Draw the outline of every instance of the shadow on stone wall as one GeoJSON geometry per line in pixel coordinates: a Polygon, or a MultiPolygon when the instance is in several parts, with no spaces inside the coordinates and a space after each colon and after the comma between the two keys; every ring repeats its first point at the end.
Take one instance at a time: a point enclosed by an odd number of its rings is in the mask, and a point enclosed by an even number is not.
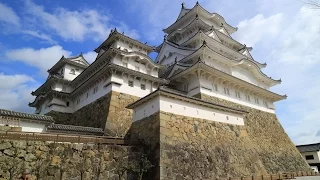
{"type": "Polygon", "coordinates": [[[201,99],[213,102],[219,104],[224,105],[241,109],[249,112],[244,119],[245,125],[246,130],[256,152],[258,153],[259,157],[268,173],[290,172],[305,171],[309,170],[309,166],[288,136],[281,125],[275,114],[269,113],[238,104],[214,97],[202,94],[198,95],[201,99]]]}
{"type": "Polygon", "coordinates": [[[46,114],[47,115],[52,116],[57,124],[67,124],[72,125],[93,127],[105,129],[106,134],[111,136],[124,137],[131,126],[132,116],[133,113],[131,109],[127,109],[126,106],[131,103],[132,103],[138,99],[138,97],[133,96],[113,91],[104,96],[96,100],[96,101],[85,106],[73,113],[64,113],[53,111],[46,114]]]}

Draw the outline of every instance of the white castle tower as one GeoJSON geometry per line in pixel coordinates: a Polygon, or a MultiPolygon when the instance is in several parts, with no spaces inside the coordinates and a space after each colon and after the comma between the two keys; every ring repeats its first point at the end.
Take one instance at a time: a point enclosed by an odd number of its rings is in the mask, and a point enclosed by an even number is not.
{"type": "Polygon", "coordinates": [[[201,93],[230,101],[264,111],[274,113],[274,102],[287,98],[285,96],[281,96],[270,91],[270,87],[281,83],[281,80],[275,80],[269,77],[260,70],[267,65],[256,62],[250,53],[252,48],[238,42],[231,37],[232,33],[236,32],[237,28],[233,27],[226,22],[223,17],[215,13],[210,13],[203,8],[198,3],[191,9],[186,9],[183,4],[180,13],[176,21],[171,25],[163,30],[166,34],[163,43],[155,49],[159,54],[156,60],[158,64],[164,65],[168,68],[159,74],[160,77],[170,80],[170,82],[175,88],[185,92],[190,96],[194,96],[201,93]]]}
{"type": "Polygon", "coordinates": [[[267,65],[258,62],[250,55],[251,48],[234,40],[231,35],[238,29],[228,24],[220,14],[208,12],[197,3],[192,9],[185,8],[183,4],[179,15],[175,22],[164,30],[165,35],[163,43],[157,47],[153,47],[133,39],[114,29],[106,40],[95,50],[97,57],[91,65],[80,55],[76,57],[67,58],[63,57],[49,70],[49,76],[45,83],[31,94],[36,96],[35,101],[29,105],[36,108],[36,113],[50,115],[56,123],[102,128],[107,135],[138,139],[142,139],[148,145],[154,166],[149,175],[149,179],[211,179],[219,177],[286,172],[293,172],[307,170],[308,166],[283,129],[276,116],[274,103],[287,97],[270,91],[271,87],[281,83],[281,80],[275,80],[269,77],[260,70],[267,65]],[[147,54],[154,51],[159,52],[155,62],[147,54]]]}

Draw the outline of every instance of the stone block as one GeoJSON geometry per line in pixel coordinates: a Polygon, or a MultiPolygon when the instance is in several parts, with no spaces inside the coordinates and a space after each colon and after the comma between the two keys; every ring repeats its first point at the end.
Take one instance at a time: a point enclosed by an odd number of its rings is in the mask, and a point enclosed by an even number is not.
{"type": "Polygon", "coordinates": [[[0,150],[2,150],[7,149],[12,147],[11,143],[7,141],[4,141],[0,143],[0,150]]]}

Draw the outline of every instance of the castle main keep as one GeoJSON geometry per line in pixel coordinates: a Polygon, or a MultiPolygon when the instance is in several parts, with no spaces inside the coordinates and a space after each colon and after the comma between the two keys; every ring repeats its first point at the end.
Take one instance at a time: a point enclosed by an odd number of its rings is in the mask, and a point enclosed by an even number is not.
{"type": "Polygon", "coordinates": [[[175,22],[163,30],[165,34],[163,43],[156,48],[129,37],[115,29],[111,31],[108,38],[95,50],[97,57],[90,65],[81,54],[75,57],[63,57],[48,71],[49,75],[45,83],[32,93],[37,98],[29,105],[36,108],[36,113],[50,115],[57,123],[98,128],[103,128],[106,135],[137,139],[141,139],[150,149],[150,154],[154,167],[149,173],[148,179],[211,179],[216,177],[239,176],[308,170],[309,167],[287,135],[276,117],[274,102],[286,99],[286,95],[280,95],[270,90],[272,86],[280,84],[281,80],[272,79],[260,70],[268,65],[257,61],[251,55],[252,48],[234,40],[231,36],[237,29],[227,23],[221,15],[209,12],[197,3],[190,10],[183,5],[175,22]],[[159,53],[155,61],[147,55],[154,51],[159,53]]]}

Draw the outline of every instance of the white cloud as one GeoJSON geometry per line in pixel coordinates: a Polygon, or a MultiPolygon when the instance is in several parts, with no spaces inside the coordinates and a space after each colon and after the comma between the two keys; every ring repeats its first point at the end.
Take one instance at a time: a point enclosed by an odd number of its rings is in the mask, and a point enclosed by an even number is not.
{"type": "Polygon", "coordinates": [[[49,43],[52,44],[57,44],[57,42],[53,40],[50,36],[42,33],[36,32],[38,31],[28,30],[24,30],[26,31],[22,31],[22,33],[29,35],[33,37],[35,37],[39,39],[49,43]]]}
{"type": "Polygon", "coordinates": [[[90,63],[92,63],[95,59],[97,57],[97,53],[93,51],[89,51],[91,52],[88,52],[84,54],[83,55],[86,60],[90,63]]]}
{"type": "Polygon", "coordinates": [[[288,95],[288,99],[278,103],[277,107],[277,111],[279,118],[288,134],[296,144],[302,144],[318,142],[320,137],[315,136],[319,130],[320,118],[320,95],[320,73],[318,70],[320,63],[318,47],[320,46],[320,15],[303,7],[297,12],[295,16],[290,16],[279,13],[273,15],[267,18],[260,14],[251,19],[246,19],[238,24],[239,29],[236,35],[237,39],[249,45],[254,45],[260,48],[264,43],[269,45],[263,49],[266,51],[261,51],[256,58],[266,61],[268,64],[267,70],[269,75],[282,78],[282,84],[272,88],[277,92],[281,92],[288,95]]]}
{"type": "Polygon", "coordinates": [[[130,30],[124,23],[112,20],[112,16],[97,10],[92,9],[88,9],[76,11],[71,11],[67,9],[60,7],[56,8],[52,14],[48,12],[41,6],[34,3],[30,0],[26,0],[25,5],[27,10],[27,14],[31,17],[35,18],[38,20],[32,25],[36,26],[32,28],[39,28],[44,31],[53,30],[53,34],[56,34],[61,37],[65,40],[76,41],[83,41],[86,39],[92,39],[96,41],[100,41],[105,39],[110,32],[111,28],[117,27],[121,31],[125,31],[126,34],[135,38],[139,37],[135,30],[130,30]],[[48,28],[43,30],[43,27],[48,28]]]}
{"type": "Polygon", "coordinates": [[[282,13],[278,13],[267,18],[264,17],[264,15],[260,14],[257,15],[251,19],[246,19],[240,22],[237,27],[240,29],[235,33],[234,37],[238,40],[238,41],[248,45],[249,46],[253,46],[257,43],[261,42],[263,39],[264,41],[269,38],[273,38],[278,35],[281,31],[281,24],[283,20],[283,15],[282,13]]]}
{"type": "Polygon", "coordinates": [[[27,104],[32,101],[33,101],[34,97],[29,93],[33,90],[38,86],[37,82],[31,77],[23,74],[10,75],[6,75],[2,73],[0,73],[0,82],[7,82],[5,83],[1,83],[0,86],[0,95],[1,93],[0,100],[0,108],[26,112],[32,112],[33,108],[28,107],[27,104]]]}
{"type": "Polygon", "coordinates": [[[31,66],[38,68],[43,75],[47,75],[46,71],[54,65],[62,56],[63,55],[67,57],[71,55],[71,52],[63,49],[62,47],[57,45],[58,46],[50,46],[52,47],[38,49],[28,48],[15,49],[7,51],[5,55],[9,60],[20,61],[21,61],[31,66]]]}
{"type": "Polygon", "coordinates": [[[9,7],[4,4],[0,3],[0,21],[1,21],[12,24],[19,26],[19,23],[20,19],[14,11],[9,7]]]}
{"type": "MultiPolygon", "coordinates": [[[[37,49],[29,48],[24,48],[8,50],[5,54],[5,58],[12,61],[20,61],[30,66],[35,67],[39,69],[41,74],[45,76],[47,76],[47,70],[51,68],[62,56],[68,57],[76,55],[69,51],[58,45],[54,46],[53,46],[46,48],[37,49]]],[[[83,55],[88,62],[91,63],[94,61],[97,55],[94,51],[90,51],[83,54],[83,55]]]]}

